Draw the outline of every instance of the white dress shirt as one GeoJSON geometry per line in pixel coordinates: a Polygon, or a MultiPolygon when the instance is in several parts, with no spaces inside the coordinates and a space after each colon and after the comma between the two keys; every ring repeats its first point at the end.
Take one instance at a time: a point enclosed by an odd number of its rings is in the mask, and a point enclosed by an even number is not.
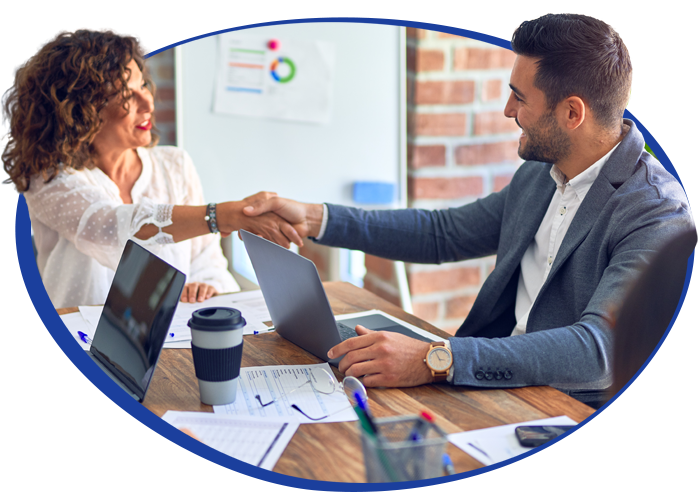
{"type": "Polygon", "coordinates": [[[546,213],[534,238],[523,255],[515,305],[516,325],[511,335],[519,335],[525,333],[530,311],[541,288],[548,276],[562,242],[581,204],[600,171],[618,145],[616,145],[604,156],[573,179],[567,180],[564,174],[554,164],[549,173],[558,185],[546,213]]]}
{"type": "Polygon", "coordinates": [[[11,443],[3,443],[0,447],[0,500],[74,500],[78,487],[75,475],[75,462],[67,447],[61,444],[20,448],[11,443]]]}
{"type": "MultiPolygon", "coordinates": [[[[137,148],[143,169],[131,192],[133,204],[123,204],[117,185],[100,169],[61,171],[52,181],[45,183],[38,176],[32,179],[29,190],[24,193],[32,223],[37,251],[37,263],[44,285],[53,304],[56,308],[104,303],[125,244],[144,224],[153,224],[160,229],[170,225],[173,205],[204,205],[204,199],[201,184],[191,159],[183,150],[172,147],[137,148]]],[[[184,273],[188,282],[201,282],[211,285],[220,293],[238,291],[239,287],[227,269],[227,262],[221,250],[219,235],[210,234],[176,243],[168,233],[160,232],[146,241],[135,240],[184,273]]]]}
{"type": "MultiPolygon", "coordinates": [[[[608,153],[573,179],[567,180],[565,176],[554,164],[549,172],[557,186],[546,213],[534,238],[526,250],[521,261],[521,273],[519,278],[515,309],[517,323],[511,335],[519,335],[525,333],[530,310],[541,288],[548,276],[558,251],[575,215],[589,190],[604,165],[617,147],[616,144],[608,153]]],[[[319,239],[324,235],[328,219],[328,210],[324,203],[323,219],[319,239]]],[[[449,372],[447,381],[451,382],[454,375],[454,363],[449,372]]],[[[450,349],[450,341],[445,340],[446,347],[450,349]]]]}

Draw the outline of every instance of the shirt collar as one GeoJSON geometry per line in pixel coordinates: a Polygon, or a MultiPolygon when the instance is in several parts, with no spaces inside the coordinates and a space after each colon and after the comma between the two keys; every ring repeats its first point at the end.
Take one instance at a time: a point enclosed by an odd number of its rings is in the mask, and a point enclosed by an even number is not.
{"type": "Polygon", "coordinates": [[[573,188],[580,200],[583,200],[589,190],[599,174],[600,171],[620,143],[618,142],[609,152],[589,167],[574,178],[566,182],[566,176],[554,164],[550,170],[550,174],[556,183],[559,190],[567,185],[573,188]]]}

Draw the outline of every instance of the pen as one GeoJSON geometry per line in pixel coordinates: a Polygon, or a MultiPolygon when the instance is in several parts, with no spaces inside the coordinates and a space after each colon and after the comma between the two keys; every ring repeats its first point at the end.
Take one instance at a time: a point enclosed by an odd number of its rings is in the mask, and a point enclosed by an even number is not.
{"type": "Polygon", "coordinates": [[[358,406],[362,411],[366,417],[368,424],[371,428],[374,434],[378,436],[379,432],[378,429],[374,423],[365,400],[362,397],[359,391],[354,393],[354,396],[358,406]]]}
{"type": "Polygon", "coordinates": [[[252,333],[255,335],[262,333],[266,333],[271,332],[275,330],[275,329],[274,325],[273,327],[270,327],[264,330],[257,331],[257,330],[252,333]]]}
{"type": "MultiPolygon", "coordinates": [[[[442,457],[442,465],[445,470],[445,475],[452,476],[456,474],[454,466],[450,457],[446,452],[442,457]]],[[[458,500],[469,500],[469,495],[462,485],[459,481],[455,481],[452,486],[455,490],[458,500]]]]}
{"type": "Polygon", "coordinates": [[[91,344],[93,342],[92,341],[88,335],[81,331],[77,331],[78,335],[83,342],[87,344],[91,344]]]}
{"type": "Polygon", "coordinates": [[[75,417],[38,418],[33,418],[29,420],[22,420],[19,425],[37,425],[60,424],[73,424],[79,422],[96,422],[102,420],[114,420],[114,415],[110,413],[106,415],[79,415],[75,417]]]}

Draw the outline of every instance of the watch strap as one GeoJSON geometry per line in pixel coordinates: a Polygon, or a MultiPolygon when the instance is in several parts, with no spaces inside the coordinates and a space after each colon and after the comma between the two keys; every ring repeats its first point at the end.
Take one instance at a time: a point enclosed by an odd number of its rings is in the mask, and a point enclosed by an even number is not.
{"type": "MultiPolygon", "coordinates": [[[[449,369],[443,372],[434,372],[428,363],[428,368],[429,368],[434,379],[434,382],[441,382],[446,380],[449,374],[449,369]]],[[[431,342],[429,352],[435,347],[446,347],[445,341],[440,341],[438,342],[431,342]]],[[[428,356],[426,356],[426,364],[427,362],[428,356]]],[[[451,355],[451,349],[450,352],[451,355]]]]}
{"type": "Polygon", "coordinates": [[[207,207],[205,218],[211,233],[217,233],[219,232],[216,215],[216,203],[209,203],[207,207]]]}
{"type": "Polygon", "coordinates": [[[107,451],[103,442],[99,441],[94,443],[89,443],[82,447],[85,459],[85,468],[87,469],[88,483],[90,486],[90,495],[94,498],[103,498],[109,495],[109,486],[112,482],[109,470],[109,463],[107,459],[107,451]]]}

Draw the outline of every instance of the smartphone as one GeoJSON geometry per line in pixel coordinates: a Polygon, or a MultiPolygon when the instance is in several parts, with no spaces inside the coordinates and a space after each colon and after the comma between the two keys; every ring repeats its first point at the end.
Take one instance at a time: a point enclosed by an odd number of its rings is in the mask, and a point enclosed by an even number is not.
{"type": "Polygon", "coordinates": [[[48,352],[60,350],[47,330],[41,326],[36,328],[28,328],[24,330],[14,330],[7,334],[19,343],[28,347],[35,352],[48,352]]]}
{"type": "Polygon", "coordinates": [[[515,432],[517,439],[523,447],[535,447],[543,444],[561,435],[575,427],[572,425],[560,425],[558,426],[522,426],[516,427],[515,432]]]}

